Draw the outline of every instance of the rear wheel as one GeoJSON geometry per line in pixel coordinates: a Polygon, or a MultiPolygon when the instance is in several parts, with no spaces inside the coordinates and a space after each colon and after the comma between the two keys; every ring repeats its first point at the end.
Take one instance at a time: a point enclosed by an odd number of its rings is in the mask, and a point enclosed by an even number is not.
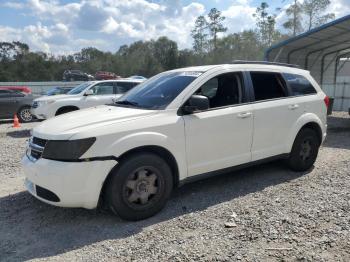
{"type": "Polygon", "coordinates": [[[315,161],[317,157],[320,143],[317,132],[312,129],[308,128],[303,128],[298,134],[295,140],[293,145],[292,150],[288,159],[288,164],[291,169],[295,171],[305,171],[311,168],[315,161]]]}
{"type": "Polygon", "coordinates": [[[28,106],[24,107],[23,107],[19,110],[18,115],[18,117],[19,121],[23,123],[30,122],[33,120],[33,115],[31,114],[30,107],[28,106]]]}
{"type": "Polygon", "coordinates": [[[160,211],[165,205],[171,193],[173,186],[173,182],[171,170],[167,163],[160,156],[150,153],[139,153],[131,156],[121,162],[117,169],[114,170],[107,183],[106,194],[106,200],[110,209],[124,219],[134,221],[144,219],[152,216],[160,211]]]}

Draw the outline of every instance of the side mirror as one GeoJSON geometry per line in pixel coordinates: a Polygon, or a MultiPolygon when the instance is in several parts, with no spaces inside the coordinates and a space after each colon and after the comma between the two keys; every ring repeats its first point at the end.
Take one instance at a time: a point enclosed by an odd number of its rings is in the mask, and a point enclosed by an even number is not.
{"type": "Polygon", "coordinates": [[[84,96],[94,95],[92,94],[94,94],[92,89],[87,90],[84,94],[84,96]]]}
{"type": "Polygon", "coordinates": [[[183,112],[186,114],[191,114],[195,112],[196,111],[201,111],[209,109],[209,100],[206,96],[198,95],[192,95],[183,107],[183,112]]]}

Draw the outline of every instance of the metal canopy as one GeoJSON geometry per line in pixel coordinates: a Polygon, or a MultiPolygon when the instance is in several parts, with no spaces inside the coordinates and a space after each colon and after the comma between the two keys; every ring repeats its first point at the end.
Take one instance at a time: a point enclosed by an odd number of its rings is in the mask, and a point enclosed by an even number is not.
{"type": "Polygon", "coordinates": [[[299,65],[302,68],[309,70],[311,74],[320,85],[327,95],[335,98],[333,108],[336,110],[349,110],[350,106],[350,75],[346,76],[338,77],[338,74],[342,69],[350,56],[350,14],[322,26],[318,27],[300,35],[290,38],[275,45],[266,50],[265,55],[265,60],[275,62],[293,64],[299,65]]]}
{"type": "Polygon", "coordinates": [[[347,15],[324,25],[292,38],[288,39],[277,44],[265,51],[265,60],[270,61],[296,64],[306,69],[311,71],[311,73],[320,84],[327,82],[330,83],[335,83],[334,74],[333,74],[332,80],[325,76],[330,69],[334,73],[335,65],[338,61],[340,56],[350,51],[350,15],[347,15]]]}

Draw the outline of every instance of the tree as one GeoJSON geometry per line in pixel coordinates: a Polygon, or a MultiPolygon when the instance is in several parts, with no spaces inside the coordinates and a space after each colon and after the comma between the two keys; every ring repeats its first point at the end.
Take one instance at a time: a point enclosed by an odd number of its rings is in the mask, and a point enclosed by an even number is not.
{"type": "Polygon", "coordinates": [[[203,54],[206,49],[208,42],[208,38],[207,40],[208,34],[207,35],[206,31],[208,28],[208,23],[205,17],[204,16],[200,16],[196,19],[194,28],[191,32],[191,36],[192,36],[194,41],[193,46],[194,51],[199,54],[203,54]]]}
{"type": "Polygon", "coordinates": [[[286,15],[288,16],[288,20],[284,23],[283,22],[283,27],[288,30],[289,30],[291,35],[295,36],[303,31],[302,22],[302,7],[298,0],[294,0],[294,3],[289,6],[285,11],[286,15]]]}
{"type": "Polygon", "coordinates": [[[176,67],[177,65],[178,48],[176,42],[171,40],[164,36],[159,38],[154,43],[154,56],[159,62],[165,71],[176,67]]]}
{"type": "Polygon", "coordinates": [[[275,17],[276,19],[276,15],[272,14],[269,14],[268,11],[269,6],[266,2],[262,2],[260,6],[256,8],[256,12],[252,15],[254,16],[256,20],[256,24],[260,35],[260,39],[261,43],[265,46],[269,46],[277,39],[279,35],[275,28],[276,22],[275,17]]]}
{"type": "Polygon", "coordinates": [[[212,8],[209,13],[208,15],[209,19],[208,27],[210,32],[210,34],[212,37],[212,41],[214,49],[215,51],[217,48],[217,37],[218,33],[227,31],[227,29],[228,28],[224,27],[223,22],[225,20],[225,16],[221,16],[221,12],[215,8],[212,8]]]}
{"type": "Polygon", "coordinates": [[[330,4],[330,0],[304,0],[303,4],[302,5],[302,10],[307,19],[308,27],[307,25],[308,30],[310,30],[315,27],[319,26],[335,18],[335,17],[334,13],[325,13],[325,12],[327,8],[330,4]]]}

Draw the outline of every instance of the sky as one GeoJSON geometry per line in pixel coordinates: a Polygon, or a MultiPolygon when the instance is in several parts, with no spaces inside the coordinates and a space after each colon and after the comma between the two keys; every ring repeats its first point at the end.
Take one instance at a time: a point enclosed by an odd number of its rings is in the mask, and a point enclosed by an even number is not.
{"type": "MultiPolygon", "coordinates": [[[[225,25],[228,29],[227,34],[241,31],[255,27],[255,22],[252,15],[261,1],[253,0],[199,0],[195,1],[183,0],[0,0],[0,42],[7,41],[19,41],[27,43],[32,51],[41,51],[57,55],[74,53],[85,47],[95,47],[104,51],[116,52],[121,45],[128,44],[138,40],[145,40],[156,39],[160,36],[165,36],[177,42],[180,49],[192,47],[192,40],[190,33],[197,16],[207,14],[210,9],[214,7],[220,10],[225,17],[225,25]]],[[[337,19],[350,13],[350,0],[332,0],[328,11],[335,13],[337,19]]],[[[278,7],[286,8],[293,0],[265,0],[270,6],[269,11],[273,13],[278,7]]],[[[286,18],[282,15],[278,15],[276,24],[280,26],[286,18]]]]}

